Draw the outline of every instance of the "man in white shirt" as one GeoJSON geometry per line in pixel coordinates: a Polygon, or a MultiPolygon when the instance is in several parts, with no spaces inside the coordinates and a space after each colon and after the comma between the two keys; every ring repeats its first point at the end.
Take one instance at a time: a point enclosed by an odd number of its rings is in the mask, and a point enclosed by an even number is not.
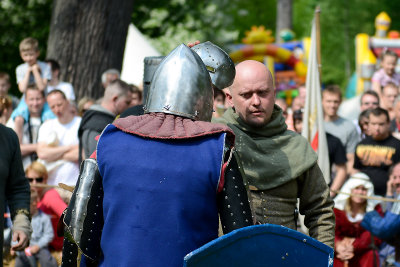
{"type": "Polygon", "coordinates": [[[77,133],[81,120],[81,118],[74,115],[71,111],[70,105],[64,93],[60,90],[55,89],[47,95],[47,101],[52,111],[56,116],[58,118],[49,120],[43,123],[39,130],[38,141],[38,146],[37,153],[39,158],[46,163],[49,173],[48,184],[53,185],[58,185],[58,183],[63,183],[69,185],[75,185],[79,174],[78,156],[79,144],[77,133]]]}
{"type": "Polygon", "coordinates": [[[10,119],[7,123],[7,126],[11,128],[16,132],[19,139],[23,163],[24,170],[35,160],[37,159],[37,141],[39,128],[43,122],[51,116],[51,111],[49,110],[46,111],[43,109],[45,101],[44,92],[39,90],[36,85],[29,85],[26,90],[25,95],[25,101],[27,105],[28,109],[28,119],[26,120],[21,116],[17,116],[14,120],[10,119]]]}
{"type": "Polygon", "coordinates": [[[340,139],[346,150],[347,164],[347,172],[350,174],[354,172],[353,169],[354,156],[355,148],[358,143],[360,138],[354,125],[352,122],[339,116],[337,112],[342,99],[341,91],[339,87],[335,85],[331,85],[326,87],[322,92],[322,105],[324,113],[324,123],[325,131],[330,134],[335,136],[340,139]]]}

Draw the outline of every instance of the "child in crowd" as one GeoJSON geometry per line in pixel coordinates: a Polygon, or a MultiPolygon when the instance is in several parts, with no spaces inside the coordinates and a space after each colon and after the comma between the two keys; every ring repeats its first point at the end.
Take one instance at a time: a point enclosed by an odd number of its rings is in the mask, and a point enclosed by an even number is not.
{"type": "MultiPolygon", "coordinates": [[[[32,189],[38,194],[40,201],[38,202],[38,206],[40,210],[47,214],[51,216],[51,223],[55,233],[57,229],[57,224],[64,210],[66,209],[67,205],[66,201],[62,199],[58,190],[62,190],[63,189],[47,188],[45,187],[48,177],[48,173],[44,165],[37,161],[35,161],[27,167],[26,172],[26,176],[30,183],[32,189]]],[[[50,247],[51,249],[57,251],[61,251],[63,243],[63,238],[56,236],[51,240],[50,247]]]]}
{"type": "Polygon", "coordinates": [[[39,89],[39,90],[43,91],[46,89],[47,83],[51,78],[51,72],[50,68],[47,63],[38,60],[40,53],[38,45],[38,41],[34,38],[28,37],[21,41],[20,46],[19,44],[20,55],[22,59],[25,63],[21,64],[16,69],[16,75],[17,79],[18,87],[21,93],[25,93],[26,88],[30,84],[35,83],[39,89]]]}
{"type": "Polygon", "coordinates": [[[0,97],[4,97],[8,96],[12,101],[12,109],[14,109],[18,106],[19,102],[19,99],[15,96],[9,94],[9,90],[11,86],[10,80],[10,76],[6,73],[4,72],[0,72],[0,97]]]}
{"type": "Polygon", "coordinates": [[[51,79],[48,84],[47,87],[46,91],[46,95],[53,90],[56,89],[63,91],[69,101],[75,101],[75,98],[74,89],[71,83],[60,81],[59,76],[60,78],[60,66],[58,62],[56,60],[52,59],[46,59],[46,64],[47,62],[51,69],[51,79]]]}
{"type": "MultiPolygon", "coordinates": [[[[29,85],[34,84],[40,91],[44,91],[46,89],[47,83],[51,78],[51,72],[50,67],[47,63],[37,60],[40,54],[38,45],[38,41],[33,38],[29,37],[23,40],[22,40],[19,46],[20,54],[21,57],[25,63],[19,65],[16,69],[16,76],[19,90],[24,94],[29,85]]],[[[18,116],[22,116],[25,121],[28,121],[29,116],[29,112],[23,95],[20,102],[18,106],[11,115],[11,119],[14,120],[18,116]]],[[[47,102],[44,106],[44,111],[50,110],[49,105],[48,107],[47,102]]]]}
{"type": "Polygon", "coordinates": [[[15,267],[33,266],[37,266],[36,262],[39,261],[40,265],[44,267],[56,267],[57,263],[54,257],[52,257],[49,251],[48,246],[54,236],[53,230],[51,224],[50,217],[37,208],[38,199],[38,195],[35,191],[31,191],[31,203],[30,207],[32,218],[31,224],[33,230],[31,238],[29,247],[26,248],[24,252],[17,252],[17,255],[15,263],[15,267]]]}
{"type": "Polygon", "coordinates": [[[372,87],[374,91],[378,94],[381,100],[382,95],[381,90],[383,86],[390,82],[395,84],[396,86],[400,86],[400,74],[395,72],[396,63],[397,65],[398,56],[393,50],[387,50],[381,54],[381,69],[375,72],[372,78],[372,87]]]}

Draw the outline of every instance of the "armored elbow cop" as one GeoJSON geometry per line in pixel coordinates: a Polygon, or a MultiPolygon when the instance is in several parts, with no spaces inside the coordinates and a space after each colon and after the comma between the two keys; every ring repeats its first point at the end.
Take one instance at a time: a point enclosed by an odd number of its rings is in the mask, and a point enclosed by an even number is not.
{"type": "Polygon", "coordinates": [[[97,260],[100,256],[99,252],[101,251],[100,244],[101,234],[104,223],[103,214],[103,196],[102,179],[99,172],[96,160],[92,159],[87,159],[82,163],[78,181],[75,188],[69,205],[63,221],[65,226],[65,238],[68,238],[69,242],[75,243],[84,256],[92,260],[97,260]]]}

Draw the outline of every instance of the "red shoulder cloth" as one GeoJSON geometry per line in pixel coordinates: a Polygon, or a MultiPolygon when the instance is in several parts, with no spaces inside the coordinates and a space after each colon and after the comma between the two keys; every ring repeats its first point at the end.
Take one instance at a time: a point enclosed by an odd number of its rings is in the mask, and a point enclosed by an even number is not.
{"type": "Polygon", "coordinates": [[[186,118],[170,114],[160,113],[151,113],[140,116],[129,116],[125,118],[121,118],[114,121],[113,124],[122,131],[148,138],[161,139],[187,139],[211,135],[224,132],[227,133],[227,140],[232,144],[234,144],[234,133],[227,125],[201,121],[196,121],[186,118]]]}

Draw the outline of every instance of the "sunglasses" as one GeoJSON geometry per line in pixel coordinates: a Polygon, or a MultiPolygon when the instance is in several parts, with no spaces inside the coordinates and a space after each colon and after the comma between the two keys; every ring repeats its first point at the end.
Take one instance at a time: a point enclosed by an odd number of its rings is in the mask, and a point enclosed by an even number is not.
{"type": "Polygon", "coordinates": [[[44,178],[43,177],[39,177],[33,178],[27,177],[27,178],[31,184],[34,180],[35,181],[38,183],[42,183],[44,180],[44,178]]]}

